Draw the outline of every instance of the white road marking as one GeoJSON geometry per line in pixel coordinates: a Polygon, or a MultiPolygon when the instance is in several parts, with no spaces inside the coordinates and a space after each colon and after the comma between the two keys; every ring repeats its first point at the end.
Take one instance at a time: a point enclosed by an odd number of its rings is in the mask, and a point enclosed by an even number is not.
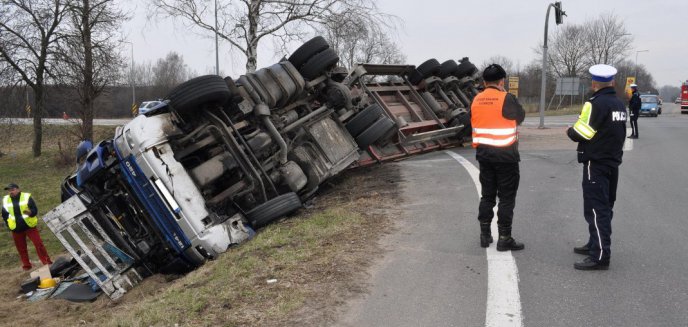
{"type": "MultiPolygon", "coordinates": [[[[498,234],[496,214],[491,227],[493,236],[495,236],[495,243],[486,249],[486,253],[488,265],[488,283],[485,326],[491,327],[514,326],[523,327],[522,318],[522,311],[518,283],[519,279],[517,265],[510,251],[500,252],[496,250],[496,237],[498,234]]],[[[481,193],[481,186],[479,180],[479,170],[469,161],[462,156],[449,150],[445,150],[446,153],[461,164],[467,171],[471,177],[476,187],[479,198],[481,193]]]]}
{"type": "MultiPolygon", "coordinates": [[[[624,143],[623,150],[624,151],[629,151],[633,150],[633,139],[626,138],[624,143]]],[[[631,128],[627,128],[627,132],[626,135],[629,136],[631,135],[632,131],[632,129],[631,128]]]]}

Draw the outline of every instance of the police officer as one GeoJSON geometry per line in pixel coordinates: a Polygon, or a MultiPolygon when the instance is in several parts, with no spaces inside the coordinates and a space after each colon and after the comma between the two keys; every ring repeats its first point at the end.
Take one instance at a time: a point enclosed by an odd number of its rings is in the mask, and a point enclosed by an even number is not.
{"type": "Polygon", "coordinates": [[[630,122],[632,130],[631,136],[627,137],[633,139],[638,139],[638,123],[637,123],[641,106],[641,101],[640,96],[638,90],[638,86],[635,84],[631,84],[630,86],[632,90],[632,95],[629,100],[630,122]]]}
{"type": "Polygon", "coordinates": [[[518,250],[524,249],[524,244],[516,241],[511,235],[514,208],[516,195],[520,179],[517,124],[521,124],[525,117],[525,112],[514,95],[506,93],[504,88],[506,72],[500,65],[492,64],[485,68],[482,76],[484,81],[485,89],[474,97],[471,107],[472,144],[476,149],[476,158],[479,162],[480,172],[479,178],[482,188],[478,217],[481,229],[480,242],[481,247],[488,247],[493,241],[490,228],[497,196],[499,196],[498,217],[498,226],[499,238],[497,244],[497,251],[518,250]]]}
{"type": "Polygon", "coordinates": [[[583,177],[582,184],[584,204],[584,215],[588,224],[589,238],[585,245],[573,248],[575,253],[587,255],[583,261],[574,264],[574,268],[580,270],[607,270],[610,262],[611,223],[618,181],[618,168],[622,161],[623,149],[626,130],[626,109],[624,105],[616,96],[614,85],[614,76],[617,71],[614,67],[607,65],[594,65],[588,70],[592,76],[592,89],[594,93],[590,99],[584,105],[578,121],[566,131],[569,138],[578,143],[578,161],[583,164],[583,177]]]}

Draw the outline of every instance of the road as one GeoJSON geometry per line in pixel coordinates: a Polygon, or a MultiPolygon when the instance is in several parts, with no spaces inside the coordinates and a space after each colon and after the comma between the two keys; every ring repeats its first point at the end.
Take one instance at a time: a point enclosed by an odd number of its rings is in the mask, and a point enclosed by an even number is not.
{"type": "MultiPolygon", "coordinates": [[[[676,104],[664,104],[664,114],[656,118],[641,117],[639,121],[640,136],[624,155],[613,224],[611,268],[607,271],[576,271],[572,265],[584,257],[571,252],[573,247],[584,243],[587,238],[587,226],[584,220],[581,187],[582,168],[570,146],[559,149],[537,150],[522,144],[521,180],[515,213],[513,235],[526,244],[525,251],[514,252],[516,293],[490,283],[494,282],[488,271],[490,251],[479,247],[479,230],[476,218],[479,197],[469,169],[456,160],[456,154],[476,165],[473,150],[464,148],[450,150],[454,153],[438,152],[398,163],[403,173],[403,213],[396,221],[397,229],[381,242],[388,251],[370,270],[369,288],[367,294],[349,302],[335,325],[342,326],[487,326],[491,321],[493,326],[686,326],[688,322],[688,264],[686,210],[685,199],[688,192],[688,159],[685,142],[688,137],[688,115],[681,115],[676,104]],[[518,309],[513,312],[506,311],[495,318],[495,300],[506,300],[518,309]],[[497,294],[496,298],[488,295],[491,288],[497,294]]],[[[492,271],[508,280],[510,270],[492,271]]]]}
{"type": "MultiPolygon", "coordinates": [[[[94,125],[109,126],[116,126],[123,125],[132,119],[126,118],[122,119],[118,118],[119,119],[94,119],[94,125]]],[[[54,125],[75,125],[81,122],[76,119],[69,119],[67,120],[59,118],[43,118],[43,124],[54,125]]],[[[0,118],[0,124],[5,124],[9,122],[16,124],[21,124],[26,125],[33,124],[33,119],[29,118],[0,118]]]]}

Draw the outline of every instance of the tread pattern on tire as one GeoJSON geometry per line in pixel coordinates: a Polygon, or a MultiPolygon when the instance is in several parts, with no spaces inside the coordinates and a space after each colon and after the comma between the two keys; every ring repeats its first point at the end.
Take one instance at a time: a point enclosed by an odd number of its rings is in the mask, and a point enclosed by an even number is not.
{"type": "Polygon", "coordinates": [[[302,205],[301,201],[297,194],[293,192],[289,192],[278,196],[269,200],[262,204],[257,206],[246,213],[247,218],[254,228],[259,228],[268,224],[278,218],[299,209],[302,205]]]}
{"type": "Polygon", "coordinates": [[[295,50],[292,54],[287,60],[292,63],[293,66],[298,69],[302,67],[310,58],[330,47],[325,39],[321,36],[316,36],[305,43],[295,50]]]}
{"type": "Polygon", "coordinates": [[[376,104],[372,104],[364,109],[347,122],[345,126],[349,132],[353,137],[357,136],[381,117],[383,114],[382,108],[376,104]]]}
{"type": "Polygon", "coordinates": [[[413,85],[417,85],[424,79],[438,73],[441,65],[436,59],[432,58],[432,59],[427,60],[421,64],[414,70],[409,74],[409,80],[413,85]]]}
{"type": "Polygon", "coordinates": [[[299,71],[304,78],[308,80],[311,80],[319,76],[327,70],[331,68],[336,65],[339,60],[338,56],[334,50],[330,48],[328,48],[317,54],[311,58],[305,63],[299,71]]]}
{"type": "Polygon", "coordinates": [[[189,80],[177,86],[170,92],[166,98],[170,100],[171,106],[178,112],[183,113],[195,110],[199,106],[205,103],[209,103],[224,104],[232,96],[225,80],[221,77],[217,75],[204,75],[189,80]]]}
{"type": "Polygon", "coordinates": [[[446,78],[454,74],[458,69],[458,65],[455,61],[450,59],[442,63],[439,70],[438,75],[441,78],[446,78]]]}
{"type": "Polygon", "coordinates": [[[390,119],[386,117],[381,117],[364,131],[355,138],[356,142],[361,149],[366,149],[370,145],[380,140],[383,136],[388,135],[388,133],[391,129],[395,128],[395,123],[390,119]]]}

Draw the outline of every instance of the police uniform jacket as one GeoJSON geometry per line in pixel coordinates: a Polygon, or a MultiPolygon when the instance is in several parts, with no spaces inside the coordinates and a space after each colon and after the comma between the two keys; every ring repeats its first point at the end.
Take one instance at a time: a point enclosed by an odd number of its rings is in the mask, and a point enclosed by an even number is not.
{"type": "Polygon", "coordinates": [[[578,143],[578,162],[584,162],[593,161],[613,167],[617,167],[622,163],[623,147],[626,136],[626,112],[625,105],[616,97],[616,93],[613,87],[606,87],[597,91],[585,104],[578,120],[575,125],[567,130],[567,134],[570,139],[578,143]]]}
{"type": "Polygon", "coordinates": [[[636,116],[638,115],[641,107],[641,100],[638,92],[634,91],[629,101],[629,108],[635,117],[636,116]]]}
{"type": "MultiPolygon", "coordinates": [[[[478,145],[476,149],[476,159],[480,161],[508,163],[520,162],[520,157],[518,149],[518,139],[512,144],[505,147],[500,147],[483,144],[478,145]]],[[[501,111],[503,117],[510,120],[515,120],[519,126],[525,119],[525,111],[517,99],[513,94],[507,93],[502,106],[501,111]]],[[[488,85],[488,88],[496,88],[488,85]]]]}

